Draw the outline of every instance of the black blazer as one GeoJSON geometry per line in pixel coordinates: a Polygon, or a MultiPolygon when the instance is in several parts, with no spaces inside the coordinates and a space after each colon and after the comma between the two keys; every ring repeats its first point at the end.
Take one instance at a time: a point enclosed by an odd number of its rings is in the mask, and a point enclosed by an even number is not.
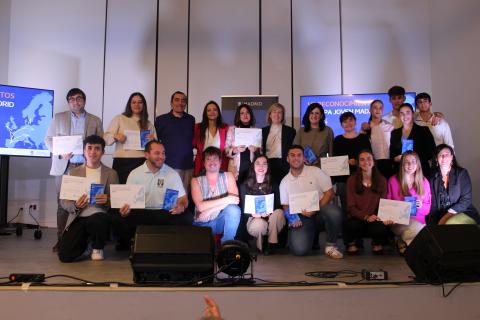
{"type": "MultiPolygon", "coordinates": [[[[413,149],[419,156],[421,163],[424,176],[428,178],[430,177],[430,167],[429,162],[433,157],[436,146],[434,139],[428,127],[420,126],[414,123],[408,139],[414,141],[413,145],[413,149]]],[[[395,157],[402,154],[402,132],[403,126],[392,131],[390,141],[390,158],[394,164],[395,173],[399,171],[399,163],[394,161],[395,157]]]]}
{"type": "Polygon", "coordinates": [[[438,222],[448,209],[452,209],[459,213],[464,213],[473,219],[478,223],[480,223],[480,217],[477,210],[472,203],[472,184],[467,170],[463,168],[452,168],[449,173],[448,188],[448,193],[451,205],[446,208],[441,208],[440,197],[439,198],[440,189],[443,184],[442,176],[440,171],[436,171],[430,180],[431,192],[432,197],[430,214],[429,214],[427,222],[430,224],[437,224],[438,222]]]}
{"type": "MultiPolygon", "coordinates": [[[[287,156],[288,152],[288,149],[293,143],[296,133],[295,129],[289,126],[283,125],[282,126],[282,146],[281,144],[282,160],[286,161],[287,156]]],[[[262,146],[263,154],[266,154],[266,146],[267,138],[269,134],[271,126],[269,124],[269,126],[262,128],[262,146]]]]}

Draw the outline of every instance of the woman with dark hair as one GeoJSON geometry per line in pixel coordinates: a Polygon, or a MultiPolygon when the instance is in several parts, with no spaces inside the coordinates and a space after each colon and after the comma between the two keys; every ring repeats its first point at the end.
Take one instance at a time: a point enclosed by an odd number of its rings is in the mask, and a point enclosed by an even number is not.
{"type": "Polygon", "coordinates": [[[399,171],[399,165],[402,155],[402,150],[410,149],[403,146],[413,143],[413,149],[418,155],[420,159],[423,173],[425,177],[430,178],[430,166],[429,162],[433,156],[435,148],[435,141],[428,127],[423,127],[414,123],[414,111],[412,105],[408,103],[403,103],[399,109],[400,119],[403,125],[403,126],[391,132],[390,145],[390,159],[392,159],[395,174],[399,171]]]}
{"type": "Polygon", "coordinates": [[[308,148],[312,150],[316,158],[313,162],[307,160],[307,165],[315,165],[320,168],[320,157],[333,156],[333,141],[334,135],[332,129],[325,124],[325,114],[322,105],[318,103],[311,103],[308,107],[303,117],[302,122],[305,127],[297,129],[297,132],[294,143],[300,145],[306,149],[308,148]]]}
{"type": "Polygon", "coordinates": [[[363,150],[358,154],[357,161],[357,170],[347,179],[347,219],[345,223],[345,241],[347,245],[347,254],[355,254],[359,252],[355,242],[364,236],[368,236],[372,238],[372,252],[380,255],[383,251],[383,245],[387,243],[390,232],[388,228],[377,217],[380,198],[385,198],[387,187],[386,180],[375,166],[373,154],[370,150],[363,150]]]}
{"type": "Polygon", "coordinates": [[[221,149],[222,154],[220,171],[227,171],[228,165],[228,159],[225,155],[224,151],[226,143],[226,138],[228,129],[228,125],[224,123],[222,117],[219,105],[214,101],[212,100],[207,102],[204,108],[201,122],[196,124],[194,131],[193,148],[197,149],[194,166],[194,176],[198,176],[202,170],[202,154],[203,150],[210,146],[211,146],[221,149]]]}
{"type": "Polygon", "coordinates": [[[480,224],[480,219],[479,213],[472,203],[472,184],[469,174],[467,170],[458,165],[453,148],[446,144],[441,144],[436,147],[434,161],[434,170],[430,181],[432,192],[432,206],[427,220],[428,224],[480,224]]]}
{"type": "Polygon", "coordinates": [[[248,176],[246,180],[240,187],[240,197],[242,212],[245,212],[245,195],[261,195],[274,194],[274,209],[272,213],[265,213],[244,214],[249,216],[246,226],[248,233],[256,239],[256,243],[258,250],[263,252],[266,255],[273,253],[274,246],[278,243],[278,235],[286,223],[282,208],[280,201],[279,190],[279,186],[271,182],[270,170],[267,157],[264,155],[257,155],[249,168],[248,176]]]}
{"type": "Polygon", "coordinates": [[[430,212],[431,200],[430,184],[423,174],[419,156],[416,152],[410,150],[405,152],[401,157],[399,172],[388,180],[387,198],[392,200],[405,201],[410,201],[415,203],[411,215],[410,220],[408,225],[395,224],[391,221],[384,221],[385,225],[390,225],[393,232],[399,238],[396,243],[399,254],[403,255],[407,247],[425,225],[425,217],[430,212]]]}
{"type": "Polygon", "coordinates": [[[106,145],[111,145],[115,143],[115,150],[113,153],[113,163],[112,168],[117,171],[120,183],[125,184],[130,172],[145,162],[144,150],[131,150],[126,146],[127,138],[125,131],[138,131],[139,136],[144,133],[147,141],[156,139],[156,132],[154,126],[148,119],[147,103],[143,94],[139,92],[135,92],[130,95],[123,113],[114,117],[104,135],[106,145]]]}
{"type": "Polygon", "coordinates": [[[267,111],[267,120],[268,126],[262,128],[262,147],[263,153],[267,156],[272,175],[273,182],[279,185],[284,176],[289,172],[289,165],[286,160],[288,152],[288,149],[293,143],[296,133],[295,129],[285,125],[285,107],[279,103],[273,103],[267,111]]]}
{"type": "Polygon", "coordinates": [[[242,145],[237,145],[235,142],[235,128],[255,128],[255,118],[252,110],[250,106],[246,104],[242,104],[237,108],[234,119],[234,125],[229,127],[226,140],[225,149],[225,153],[230,159],[228,167],[228,171],[233,173],[239,185],[243,183],[247,176],[250,165],[252,162],[256,152],[261,148],[261,146],[249,145],[250,146],[242,145]]]}

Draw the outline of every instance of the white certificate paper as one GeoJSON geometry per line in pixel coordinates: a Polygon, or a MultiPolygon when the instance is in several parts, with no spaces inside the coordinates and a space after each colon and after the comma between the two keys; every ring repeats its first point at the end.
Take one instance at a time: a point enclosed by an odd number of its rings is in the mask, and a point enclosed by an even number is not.
{"type": "Polygon", "coordinates": [[[130,184],[111,184],[110,186],[111,208],[120,208],[127,204],[133,209],[138,208],[145,208],[145,194],[144,185],[130,184]]]}
{"type": "Polygon", "coordinates": [[[60,192],[60,199],[67,200],[71,200],[75,201],[79,199],[84,193],[89,197],[91,185],[91,181],[85,177],[79,177],[75,176],[63,175],[62,180],[60,192]]]}
{"type": "Polygon", "coordinates": [[[262,141],[262,133],[261,129],[255,128],[235,128],[235,136],[234,145],[237,146],[245,146],[247,147],[251,145],[258,147],[261,147],[262,141]]]}
{"type": "Polygon", "coordinates": [[[127,150],[144,150],[141,146],[141,144],[140,131],[136,130],[126,130],[125,129],[124,134],[126,136],[126,140],[124,143],[124,149],[127,150]]]}
{"type": "Polygon", "coordinates": [[[410,216],[411,208],[411,203],[406,201],[401,201],[385,199],[380,199],[379,207],[378,212],[378,217],[383,221],[390,220],[397,224],[409,225],[410,216]]]}
{"type": "Polygon", "coordinates": [[[274,206],[274,194],[269,194],[265,195],[246,195],[245,198],[245,204],[244,213],[250,214],[254,214],[258,213],[260,214],[264,213],[269,214],[273,212],[274,206]],[[258,212],[264,210],[257,210],[259,205],[259,203],[264,199],[265,201],[265,212],[258,212]],[[256,205],[257,202],[257,207],[256,205]]]}
{"type": "Polygon", "coordinates": [[[60,155],[67,154],[71,153],[79,155],[83,154],[83,137],[80,135],[75,135],[73,136],[56,136],[52,137],[53,146],[52,151],[52,155],[60,155]]]}
{"type": "Polygon", "coordinates": [[[327,157],[321,158],[321,169],[327,173],[330,177],[335,176],[339,176],[350,175],[350,172],[348,160],[348,156],[343,156],[327,157]]]}
{"type": "Polygon", "coordinates": [[[289,208],[291,214],[297,214],[305,210],[308,212],[317,211],[319,210],[319,196],[317,191],[306,192],[293,194],[289,194],[289,208]]]}

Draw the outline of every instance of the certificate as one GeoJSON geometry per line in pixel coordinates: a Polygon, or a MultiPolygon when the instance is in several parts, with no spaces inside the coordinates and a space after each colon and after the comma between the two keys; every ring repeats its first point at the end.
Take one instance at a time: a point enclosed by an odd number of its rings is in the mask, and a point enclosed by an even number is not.
{"type": "Polygon", "coordinates": [[[327,157],[321,158],[321,169],[327,173],[330,177],[335,176],[339,176],[350,175],[350,172],[348,160],[348,156],[343,156],[327,157]]]}
{"type": "Polygon", "coordinates": [[[251,214],[269,214],[273,212],[274,208],[274,194],[269,194],[265,195],[245,195],[245,204],[244,213],[251,214]]]}
{"type": "Polygon", "coordinates": [[[141,146],[141,142],[140,131],[138,130],[126,130],[125,129],[124,134],[126,136],[126,140],[124,143],[124,149],[127,150],[144,150],[141,146]]]}
{"type": "Polygon", "coordinates": [[[304,210],[308,212],[317,211],[319,210],[319,198],[318,191],[311,191],[307,192],[292,194],[289,195],[289,205],[290,213],[294,214],[296,213],[300,213],[304,210]]]}
{"type": "Polygon", "coordinates": [[[383,221],[391,220],[395,223],[405,225],[409,225],[410,216],[411,208],[412,206],[410,202],[393,200],[384,199],[380,199],[379,207],[378,212],[378,217],[383,221]]]}
{"type": "Polygon", "coordinates": [[[83,137],[80,135],[75,135],[73,136],[56,136],[52,137],[53,145],[52,154],[56,155],[60,155],[67,154],[71,153],[79,155],[83,154],[83,137]]]}
{"type": "Polygon", "coordinates": [[[82,195],[86,194],[88,196],[90,193],[91,181],[85,177],[79,177],[75,176],[63,175],[62,180],[59,198],[65,200],[71,200],[75,201],[79,199],[82,195]]]}
{"type": "Polygon", "coordinates": [[[133,209],[136,208],[145,208],[145,194],[144,185],[128,184],[111,184],[110,186],[111,208],[120,208],[127,204],[133,209]]]}
{"type": "Polygon", "coordinates": [[[251,145],[258,147],[261,147],[262,143],[262,133],[261,129],[255,128],[235,128],[235,132],[234,143],[235,146],[245,146],[247,147],[251,145]]]}

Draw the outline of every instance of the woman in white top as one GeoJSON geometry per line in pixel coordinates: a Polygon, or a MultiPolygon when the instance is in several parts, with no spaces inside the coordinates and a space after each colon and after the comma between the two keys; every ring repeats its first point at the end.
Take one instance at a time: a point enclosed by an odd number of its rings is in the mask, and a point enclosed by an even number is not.
{"type": "Polygon", "coordinates": [[[126,105],[125,111],[121,114],[114,117],[104,135],[105,140],[107,145],[111,145],[115,143],[115,150],[113,154],[113,163],[112,167],[118,174],[120,183],[125,184],[129,174],[132,170],[143,164],[145,160],[143,148],[141,146],[136,148],[129,145],[127,141],[127,133],[130,135],[132,131],[137,131],[140,136],[144,135],[144,141],[145,143],[156,138],[156,132],[154,126],[148,119],[147,103],[145,97],[140,92],[133,92],[130,96],[126,105]]]}

